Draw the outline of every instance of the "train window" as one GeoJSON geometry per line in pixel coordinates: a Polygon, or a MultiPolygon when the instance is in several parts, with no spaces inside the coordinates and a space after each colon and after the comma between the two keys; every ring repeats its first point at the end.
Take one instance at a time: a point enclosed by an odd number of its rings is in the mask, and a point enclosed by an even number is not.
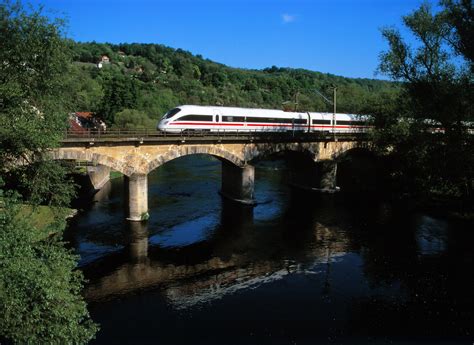
{"type": "Polygon", "coordinates": [[[329,124],[332,122],[329,120],[323,120],[313,119],[312,122],[313,125],[318,124],[329,124]]]}
{"type": "Polygon", "coordinates": [[[255,117],[246,117],[246,121],[249,122],[266,122],[267,119],[263,118],[255,117]]]}
{"type": "Polygon", "coordinates": [[[341,125],[347,125],[360,126],[367,125],[366,122],[362,121],[344,120],[336,120],[336,124],[341,125]]]}
{"type": "Polygon", "coordinates": [[[213,120],[213,116],[211,115],[186,115],[178,119],[181,121],[185,120],[188,121],[205,121],[212,122],[213,120]]]}
{"type": "Polygon", "coordinates": [[[175,108],[166,113],[163,117],[163,119],[167,119],[175,115],[182,110],[179,108],[175,108]]]}
{"type": "Polygon", "coordinates": [[[305,119],[294,119],[294,122],[292,123],[297,124],[307,124],[307,120],[305,119]]]}
{"type": "Polygon", "coordinates": [[[292,119],[280,118],[270,118],[270,121],[268,122],[283,123],[290,124],[292,123],[292,119]]]}
{"type": "Polygon", "coordinates": [[[223,122],[245,122],[245,117],[243,116],[223,116],[222,119],[223,122]]]}
{"type": "Polygon", "coordinates": [[[283,123],[290,124],[292,123],[292,119],[282,118],[273,118],[255,117],[247,117],[246,120],[248,122],[270,123],[283,123]]]}

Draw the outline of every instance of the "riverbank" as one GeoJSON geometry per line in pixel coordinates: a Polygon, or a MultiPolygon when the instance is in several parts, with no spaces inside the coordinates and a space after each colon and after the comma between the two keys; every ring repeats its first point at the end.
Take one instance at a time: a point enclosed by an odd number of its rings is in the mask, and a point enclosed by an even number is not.
{"type": "Polygon", "coordinates": [[[63,207],[39,206],[35,206],[23,204],[20,207],[17,217],[23,219],[28,219],[34,227],[34,228],[38,230],[38,240],[41,240],[64,230],[63,227],[58,228],[57,220],[71,218],[77,214],[77,210],[69,208],[63,207]]]}

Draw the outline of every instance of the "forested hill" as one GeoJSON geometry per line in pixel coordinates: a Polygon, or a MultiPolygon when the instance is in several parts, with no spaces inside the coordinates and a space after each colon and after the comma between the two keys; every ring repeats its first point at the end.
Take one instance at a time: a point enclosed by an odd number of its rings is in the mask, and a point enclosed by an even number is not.
{"type": "Polygon", "coordinates": [[[368,113],[372,105],[378,103],[381,98],[393,96],[399,90],[398,85],[390,82],[371,79],[354,79],[301,69],[281,68],[273,67],[262,70],[249,70],[229,67],[179,49],[174,49],[156,44],[119,44],[81,43],[70,41],[74,61],[71,76],[72,108],[77,111],[93,111],[100,115],[110,124],[120,127],[153,127],[158,119],[168,110],[180,104],[214,105],[281,109],[286,106],[293,108],[296,98],[298,111],[332,111],[332,106],[313,90],[315,89],[331,98],[332,94],[331,87],[337,85],[337,112],[368,113]],[[108,57],[110,61],[103,62],[100,69],[97,64],[108,57]]]}

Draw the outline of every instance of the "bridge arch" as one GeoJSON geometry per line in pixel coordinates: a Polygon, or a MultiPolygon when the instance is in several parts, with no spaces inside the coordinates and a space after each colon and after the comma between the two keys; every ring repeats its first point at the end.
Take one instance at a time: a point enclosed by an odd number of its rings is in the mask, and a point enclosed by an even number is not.
{"type": "Polygon", "coordinates": [[[246,161],[255,161],[273,156],[280,154],[288,153],[292,153],[303,154],[315,161],[319,154],[320,149],[318,143],[280,143],[274,144],[260,143],[255,144],[250,144],[244,145],[243,149],[243,153],[246,161]]]}
{"type": "Polygon", "coordinates": [[[382,159],[373,151],[367,147],[359,146],[346,151],[336,158],[337,166],[337,177],[338,186],[343,190],[351,194],[358,195],[362,193],[369,193],[373,194],[379,191],[383,190],[383,182],[385,174],[385,165],[382,159]]]}
{"type": "Polygon", "coordinates": [[[375,155],[374,151],[370,150],[370,148],[365,145],[362,146],[360,145],[356,146],[354,146],[346,149],[346,150],[340,152],[334,157],[336,161],[341,162],[345,160],[349,159],[352,157],[368,157],[375,158],[376,155],[375,155]]]}
{"type": "Polygon", "coordinates": [[[205,154],[213,156],[217,158],[228,162],[238,167],[242,167],[245,166],[245,160],[237,154],[234,153],[229,150],[224,149],[217,146],[204,145],[200,146],[180,146],[174,147],[165,153],[159,154],[153,159],[148,163],[148,172],[152,171],[165,163],[180,157],[196,154],[205,154]]]}
{"type": "Polygon", "coordinates": [[[51,151],[49,157],[54,160],[68,160],[85,161],[106,166],[127,176],[131,175],[132,173],[127,165],[123,162],[111,156],[99,153],[86,152],[83,150],[68,150],[64,148],[59,149],[51,151]]]}

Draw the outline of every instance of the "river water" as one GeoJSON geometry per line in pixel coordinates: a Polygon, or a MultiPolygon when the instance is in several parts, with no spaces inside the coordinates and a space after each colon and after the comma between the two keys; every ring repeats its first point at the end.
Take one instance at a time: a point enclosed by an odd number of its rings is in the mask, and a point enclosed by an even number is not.
{"type": "Polygon", "coordinates": [[[257,344],[422,343],[471,344],[474,340],[474,256],[472,223],[447,220],[428,214],[407,211],[366,195],[347,196],[341,193],[333,197],[303,194],[288,188],[284,161],[269,161],[256,164],[256,194],[258,205],[254,208],[244,208],[222,200],[218,193],[220,185],[220,161],[200,155],[180,158],[163,165],[149,176],[149,197],[150,219],[146,225],[124,221],[125,198],[122,178],[114,179],[92,199],[80,202],[81,212],[70,223],[65,235],[80,256],[80,266],[88,280],[85,292],[92,318],[101,325],[95,344],[257,344]]]}

